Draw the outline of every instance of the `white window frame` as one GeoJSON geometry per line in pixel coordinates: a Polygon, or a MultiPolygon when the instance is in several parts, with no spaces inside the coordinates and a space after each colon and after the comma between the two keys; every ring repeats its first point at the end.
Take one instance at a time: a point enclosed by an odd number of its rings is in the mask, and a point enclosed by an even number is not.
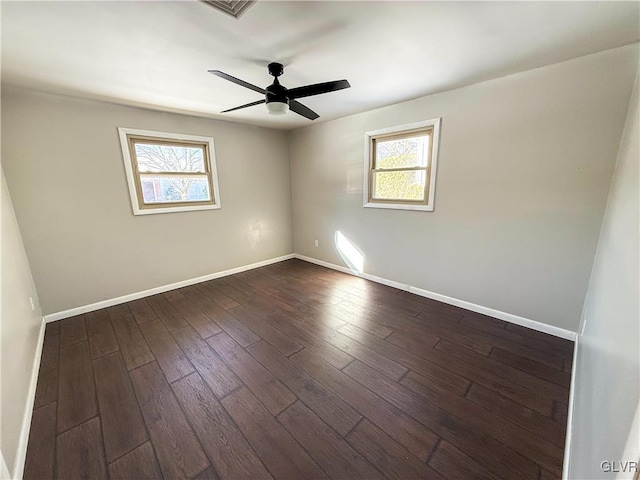
{"type": "Polygon", "coordinates": [[[216,160],[214,146],[214,141],[212,137],[163,132],[121,127],[118,127],[118,131],[133,213],[135,215],[143,215],[217,209],[221,209],[216,160]],[[204,205],[200,204],[188,205],[183,203],[173,206],[166,204],[141,208],[142,201],[138,196],[137,181],[133,166],[133,160],[129,145],[129,136],[140,137],[147,137],[161,141],[196,142],[206,146],[204,158],[205,166],[211,176],[210,186],[212,190],[211,194],[213,203],[204,205]]]}
{"type": "Polygon", "coordinates": [[[434,211],[435,189],[438,158],[438,152],[441,117],[429,120],[371,131],[365,133],[364,168],[363,207],[370,208],[395,209],[425,211],[434,211]],[[409,200],[395,203],[391,201],[378,202],[371,199],[370,194],[370,189],[372,173],[372,142],[373,138],[381,135],[396,134],[401,134],[413,130],[423,129],[424,128],[432,128],[432,133],[430,159],[430,175],[428,187],[428,198],[426,203],[416,203],[412,204],[409,200]]]}

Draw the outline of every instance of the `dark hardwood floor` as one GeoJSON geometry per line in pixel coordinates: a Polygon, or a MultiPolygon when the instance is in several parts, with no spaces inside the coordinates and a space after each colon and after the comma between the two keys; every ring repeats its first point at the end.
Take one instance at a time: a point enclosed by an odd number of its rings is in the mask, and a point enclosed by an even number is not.
{"type": "Polygon", "coordinates": [[[573,343],[544,334],[295,259],[56,322],[47,325],[30,435],[24,478],[200,479],[313,478],[354,479],[468,478],[519,479],[559,478],[561,474],[573,343]]]}

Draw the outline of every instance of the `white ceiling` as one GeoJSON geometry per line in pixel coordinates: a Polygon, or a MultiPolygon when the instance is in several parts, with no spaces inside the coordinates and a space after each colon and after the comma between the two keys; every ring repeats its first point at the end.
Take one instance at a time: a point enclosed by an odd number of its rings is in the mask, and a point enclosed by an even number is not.
{"type": "Polygon", "coordinates": [[[199,2],[2,2],[2,82],[39,90],[285,129],[307,126],[312,122],[293,113],[283,117],[268,116],[263,105],[221,115],[219,111],[262,98],[259,94],[206,73],[208,69],[218,69],[265,88],[272,80],[265,67],[270,60],[285,63],[285,74],[280,81],[288,87],[346,78],[353,85],[350,89],[300,100],[321,115],[315,123],[624,45],[639,41],[639,2],[289,2],[258,1],[237,20],[199,2]]]}

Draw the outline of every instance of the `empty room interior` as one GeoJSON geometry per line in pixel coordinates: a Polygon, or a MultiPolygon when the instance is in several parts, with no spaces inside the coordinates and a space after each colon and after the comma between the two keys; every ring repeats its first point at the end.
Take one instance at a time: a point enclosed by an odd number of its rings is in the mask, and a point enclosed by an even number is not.
{"type": "Polygon", "coordinates": [[[640,456],[640,222],[640,116],[639,111],[640,1],[572,2],[287,1],[188,0],[133,2],[1,1],[1,254],[0,450],[2,479],[401,479],[638,479],[640,456]]]}

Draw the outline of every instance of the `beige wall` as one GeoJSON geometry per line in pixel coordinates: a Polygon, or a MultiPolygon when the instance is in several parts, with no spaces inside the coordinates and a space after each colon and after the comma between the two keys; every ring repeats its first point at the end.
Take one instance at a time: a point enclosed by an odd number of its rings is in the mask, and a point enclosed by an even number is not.
{"type": "Polygon", "coordinates": [[[365,255],[365,272],[388,279],[576,332],[593,259],[599,230],[634,77],[638,53],[637,44],[316,125],[291,132],[294,242],[294,252],[344,266],[334,244],[335,231],[342,231],[365,255]],[[434,212],[400,211],[362,208],[364,132],[442,116],[441,140],[434,212]]]}
{"type": "Polygon", "coordinates": [[[3,88],[2,95],[2,160],[44,312],[48,314],[292,253],[290,175],[288,134],[281,131],[103,103],[3,88]],[[135,216],[132,212],[116,127],[123,127],[210,136],[214,138],[218,169],[222,209],[216,210],[135,216]]]}
{"type": "MultiPolygon", "coordinates": [[[[15,472],[18,450],[26,409],[32,407],[33,397],[29,397],[30,381],[33,375],[34,361],[42,320],[37,295],[9,194],[5,181],[2,173],[1,194],[1,313],[0,332],[1,344],[0,367],[1,371],[0,394],[0,451],[10,472],[15,472]],[[36,309],[32,310],[29,297],[33,299],[36,309]]],[[[22,468],[23,457],[19,466],[22,468]]]]}
{"type": "Polygon", "coordinates": [[[602,461],[640,461],[640,449],[637,410],[640,403],[640,325],[639,237],[640,197],[640,129],[638,80],[636,80],[610,192],[584,308],[575,374],[572,438],[569,479],[633,478],[633,473],[628,472],[624,475],[607,474],[599,467],[602,461]]]}

